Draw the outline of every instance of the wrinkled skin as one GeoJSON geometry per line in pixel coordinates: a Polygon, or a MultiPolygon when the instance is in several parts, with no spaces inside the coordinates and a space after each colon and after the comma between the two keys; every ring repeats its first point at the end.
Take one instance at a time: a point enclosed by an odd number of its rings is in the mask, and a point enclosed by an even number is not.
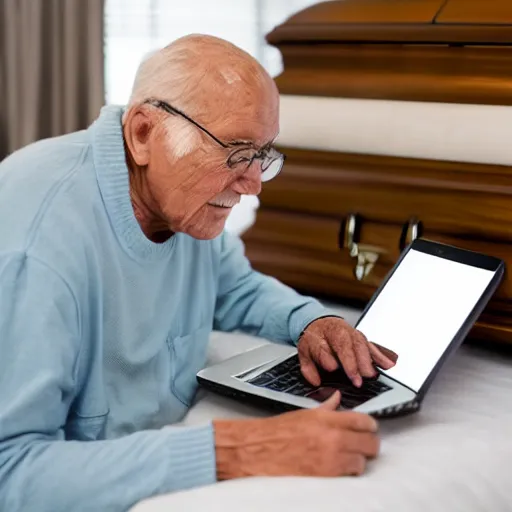
{"type": "Polygon", "coordinates": [[[215,423],[218,476],[220,480],[250,476],[308,476],[329,477],[362,475],[369,460],[378,456],[380,442],[377,433],[377,423],[369,416],[353,412],[335,412],[340,396],[337,392],[318,408],[314,409],[289,412],[272,418],[235,421],[220,421],[215,423]]]}
{"type": "Polygon", "coordinates": [[[303,375],[314,386],[320,385],[320,378],[317,368],[319,366],[329,371],[337,370],[340,361],[347,376],[357,388],[361,386],[363,378],[375,377],[377,373],[376,366],[388,370],[396,364],[398,355],[388,349],[374,343],[369,342],[361,332],[351,327],[345,320],[335,317],[325,317],[317,320],[309,325],[303,334],[298,345],[299,358],[303,375]]]}
{"type": "MultiPolygon", "coordinates": [[[[173,134],[189,124],[187,120],[144,104],[129,110],[124,126],[124,133],[130,177],[131,197],[137,219],[147,237],[156,242],[163,241],[176,232],[186,233],[198,239],[211,239],[221,234],[232,207],[214,206],[214,203],[228,203],[233,206],[239,202],[242,194],[259,195],[261,188],[261,163],[257,159],[248,169],[232,170],[225,164],[230,152],[197,129],[201,141],[190,153],[176,158],[173,153],[173,134]]],[[[201,49],[205,62],[204,75],[193,80],[200,84],[196,94],[202,98],[200,112],[194,119],[224,143],[247,141],[259,148],[275,140],[279,130],[279,94],[274,82],[255,61],[241,53],[235,63],[233,55],[228,60],[223,50],[211,44],[201,49]],[[211,94],[211,90],[219,90],[218,95],[211,94]],[[248,81],[257,85],[247,87],[248,81]],[[259,73],[259,81],[252,78],[259,73]]],[[[172,106],[185,110],[180,104],[172,106]]]]}

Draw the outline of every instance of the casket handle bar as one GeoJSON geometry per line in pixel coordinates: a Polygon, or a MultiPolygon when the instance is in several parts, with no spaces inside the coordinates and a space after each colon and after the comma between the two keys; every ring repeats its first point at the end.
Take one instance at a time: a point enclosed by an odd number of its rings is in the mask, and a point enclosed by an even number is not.
{"type": "MultiPolygon", "coordinates": [[[[357,214],[349,214],[341,224],[339,236],[339,245],[341,249],[347,249],[350,255],[355,261],[355,266],[353,271],[355,278],[359,281],[363,281],[371,272],[380,256],[388,252],[387,248],[360,242],[361,217],[357,214]]],[[[422,228],[421,222],[417,218],[413,217],[404,224],[398,244],[400,252],[415,239],[421,236],[422,228]]]]}

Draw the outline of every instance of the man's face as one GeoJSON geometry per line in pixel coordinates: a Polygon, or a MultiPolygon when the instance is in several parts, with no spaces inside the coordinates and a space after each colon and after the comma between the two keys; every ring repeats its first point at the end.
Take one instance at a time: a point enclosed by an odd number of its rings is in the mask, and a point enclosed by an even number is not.
{"type": "MultiPolygon", "coordinates": [[[[261,160],[255,160],[248,168],[246,163],[230,168],[226,163],[235,148],[224,148],[186,120],[178,116],[172,116],[155,125],[151,139],[146,179],[149,191],[158,207],[162,220],[172,232],[184,232],[197,239],[212,239],[220,234],[232,209],[240,200],[242,194],[257,195],[261,189],[261,160]],[[184,155],[176,156],[176,147],[182,141],[176,140],[176,135],[182,133],[183,129],[190,135],[189,129],[196,130],[193,147],[184,155]],[[169,121],[173,123],[169,129],[169,121]]],[[[248,102],[236,110],[232,109],[224,116],[218,116],[218,121],[204,124],[205,128],[223,142],[242,141],[250,142],[257,149],[274,140],[278,133],[278,123],[279,97],[275,89],[269,88],[269,92],[255,101],[248,102]]]]}

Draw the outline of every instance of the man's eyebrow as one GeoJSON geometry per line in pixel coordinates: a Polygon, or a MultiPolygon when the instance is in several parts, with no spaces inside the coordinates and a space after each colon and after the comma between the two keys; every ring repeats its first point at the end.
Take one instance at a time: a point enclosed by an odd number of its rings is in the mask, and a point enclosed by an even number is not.
{"type": "Polygon", "coordinates": [[[261,146],[257,146],[253,141],[243,140],[235,140],[228,142],[229,147],[230,146],[246,146],[251,147],[255,149],[260,149],[269,147],[273,145],[275,141],[279,134],[277,134],[273,139],[267,142],[263,145],[261,146]]]}
{"type": "Polygon", "coordinates": [[[233,140],[228,142],[228,144],[231,146],[247,146],[256,147],[254,143],[250,141],[244,140],[233,140]]]}

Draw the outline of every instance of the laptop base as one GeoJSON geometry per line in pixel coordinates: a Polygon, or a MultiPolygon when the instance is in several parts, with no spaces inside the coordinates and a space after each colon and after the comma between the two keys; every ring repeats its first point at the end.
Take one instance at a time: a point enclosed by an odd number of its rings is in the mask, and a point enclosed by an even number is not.
{"type": "MultiPolygon", "coordinates": [[[[276,414],[302,409],[302,407],[238,389],[208,380],[198,376],[197,379],[200,385],[205,389],[234,400],[241,403],[265,409],[276,414]]],[[[418,412],[421,407],[421,401],[417,400],[412,400],[405,403],[399,404],[368,413],[372,417],[380,419],[388,419],[402,417],[418,412]]],[[[350,411],[351,409],[340,408],[339,411],[350,411]]]]}

